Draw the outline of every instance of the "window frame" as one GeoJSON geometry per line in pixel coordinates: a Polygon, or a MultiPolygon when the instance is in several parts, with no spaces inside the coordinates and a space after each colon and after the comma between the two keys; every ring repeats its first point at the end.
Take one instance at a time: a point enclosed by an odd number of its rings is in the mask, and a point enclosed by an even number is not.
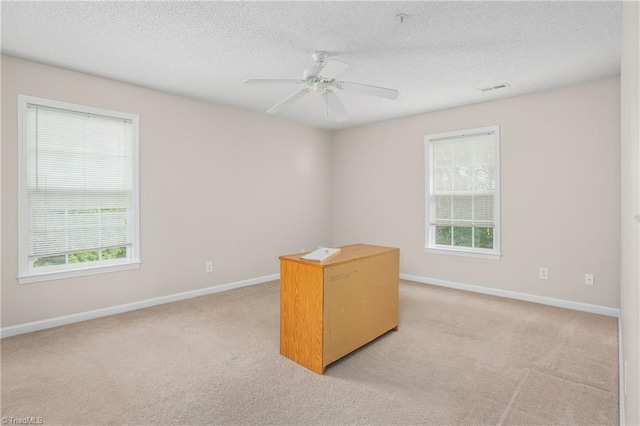
{"type": "Polygon", "coordinates": [[[493,125],[484,127],[434,134],[426,135],[424,140],[425,158],[425,252],[435,254],[453,255],[498,260],[503,256],[501,251],[500,188],[500,125],[493,125]],[[493,214],[493,249],[439,245],[435,244],[435,225],[431,225],[432,208],[431,201],[433,190],[433,142],[474,135],[482,133],[493,133],[495,145],[495,180],[493,214]]]}
{"type": "Polygon", "coordinates": [[[18,249],[18,283],[24,284],[120,271],[139,268],[141,264],[140,255],[140,220],[139,197],[139,115],[117,111],[37,97],[19,94],[18,99],[18,249]],[[27,183],[27,108],[29,104],[121,119],[131,120],[133,131],[132,163],[133,171],[133,195],[131,216],[133,229],[132,234],[133,241],[132,245],[127,251],[128,257],[120,259],[111,259],[51,266],[41,268],[33,268],[29,259],[28,248],[29,229],[27,183]]]}

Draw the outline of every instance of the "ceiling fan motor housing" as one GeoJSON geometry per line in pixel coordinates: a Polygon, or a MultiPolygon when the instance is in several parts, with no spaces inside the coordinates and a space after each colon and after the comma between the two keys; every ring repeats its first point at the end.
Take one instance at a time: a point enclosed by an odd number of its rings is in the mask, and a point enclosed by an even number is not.
{"type": "Polygon", "coordinates": [[[312,56],[314,60],[319,66],[323,65],[323,64],[326,59],[328,55],[327,52],[323,51],[316,51],[312,56]]]}
{"type": "Polygon", "coordinates": [[[307,83],[311,85],[314,91],[318,92],[324,92],[326,88],[332,81],[331,79],[326,79],[319,75],[320,71],[324,68],[327,57],[327,53],[323,51],[317,51],[312,55],[316,65],[311,67],[307,69],[303,72],[303,78],[307,83]]]}
{"type": "Polygon", "coordinates": [[[257,83],[278,84],[285,83],[306,84],[306,86],[269,109],[266,113],[272,115],[279,113],[310,92],[314,92],[322,95],[325,103],[328,116],[339,122],[349,119],[348,115],[342,104],[332,89],[337,89],[355,92],[392,99],[396,99],[399,95],[397,90],[356,83],[337,81],[336,78],[343,73],[351,66],[347,63],[339,60],[331,60],[327,62],[327,53],[323,51],[317,51],[312,55],[317,64],[304,70],[302,80],[282,79],[249,79],[244,83],[257,83]]]}

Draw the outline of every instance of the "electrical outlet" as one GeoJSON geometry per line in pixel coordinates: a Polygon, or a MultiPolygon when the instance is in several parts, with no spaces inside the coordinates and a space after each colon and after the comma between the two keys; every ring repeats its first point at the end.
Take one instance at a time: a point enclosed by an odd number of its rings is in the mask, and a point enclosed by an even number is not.
{"type": "Polygon", "coordinates": [[[539,270],[539,279],[546,280],[548,280],[548,268],[546,267],[540,267],[539,270]]]}
{"type": "Polygon", "coordinates": [[[213,272],[213,262],[211,261],[207,261],[206,264],[206,272],[209,273],[213,272]]]}
{"type": "Polygon", "coordinates": [[[592,274],[585,274],[584,279],[584,284],[587,285],[593,286],[594,284],[594,275],[592,274]]]}

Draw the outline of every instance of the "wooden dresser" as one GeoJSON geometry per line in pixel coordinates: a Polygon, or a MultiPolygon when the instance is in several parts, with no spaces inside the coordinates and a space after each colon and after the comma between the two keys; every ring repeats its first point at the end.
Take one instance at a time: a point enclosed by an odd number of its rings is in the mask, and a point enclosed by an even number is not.
{"type": "Polygon", "coordinates": [[[399,273],[399,249],[372,245],[355,244],[342,247],[340,252],[321,263],[301,260],[302,254],[281,256],[280,319],[280,354],[319,374],[323,374],[326,366],[390,330],[398,328],[399,273]]]}

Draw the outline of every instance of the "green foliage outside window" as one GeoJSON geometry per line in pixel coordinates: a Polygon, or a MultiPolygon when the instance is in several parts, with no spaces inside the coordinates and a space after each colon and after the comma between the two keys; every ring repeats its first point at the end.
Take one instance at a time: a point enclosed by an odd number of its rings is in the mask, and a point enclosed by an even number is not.
{"type": "Polygon", "coordinates": [[[116,248],[112,248],[103,250],[102,253],[102,258],[103,260],[112,259],[122,258],[126,257],[126,247],[118,247],[116,248]]]}
{"type": "Polygon", "coordinates": [[[492,249],[493,247],[493,227],[478,227],[474,229],[474,233],[475,247],[479,248],[492,249]]]}
{"type": "Polygon", "coordinates": [[[461,247],[472,247],[472,227],[461,227],[453,226],[453,245],[461,247]]]}
{"type": "Polygon", "coordinates": [[[436,226],[436,244],[441,245],[451,245],[452,237],[452,226],[436,226]]]}
{"type": "Polygon", "coordinates": [[[43,267],[48,266],[61,265],[66,263],[66,255],[60,255],[58,256],[52,256],[35,258],[33,261],[33,267],[43,267]]]}
{"type": "Polygon", "coordinates": [[[69,254],[68,259],[68,263],[76,263],[96,261],[99,260],[99,251],[89,251],[69,254]]]}
{"type": "Polygon", "coordinates": [[[72,253],[68,254],[68,261],[67,259],[67,255],[61,255],[33,258],[33,267],[36,268],[43,267],[76,263],[91,262],[101,260],[106,260],[124,258],[126,257],[127,253],[126,247],[119,247],[106,249],[72,253]],[[100,258],[100,253],[102,254],[101,259],[100,258]]]}
{"type": "Polygon", "coordinates": [[[470,247],[488,249],[493,249],[493,227],[474,227],[452,226],[436,226],[436,244],[441,245],[463,247],[470,247]]]}

